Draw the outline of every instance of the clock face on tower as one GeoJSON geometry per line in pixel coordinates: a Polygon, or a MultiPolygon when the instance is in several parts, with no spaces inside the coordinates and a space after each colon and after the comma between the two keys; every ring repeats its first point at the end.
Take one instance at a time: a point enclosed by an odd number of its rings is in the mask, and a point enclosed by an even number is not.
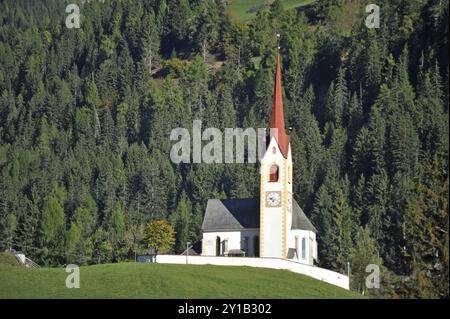
{"type": "Polygon", "coordinates": [[[280,207],[281,203],[281,192],[277,192],[273,191],[274,192],[266,192],[266,206],[269,207],[280,207]]]}

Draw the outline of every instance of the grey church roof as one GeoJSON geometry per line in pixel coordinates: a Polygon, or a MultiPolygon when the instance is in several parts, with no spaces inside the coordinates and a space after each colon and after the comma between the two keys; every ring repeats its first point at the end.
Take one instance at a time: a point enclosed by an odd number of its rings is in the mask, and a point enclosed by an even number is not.
{"type": "Polygon", "coordinates": [[[293,203],[293,209],[292,224],[291,229],[299,229],[312,231],[317,234],[317,230],[305,214],[302,209],[296,201],[294,198],[293,203]]]}
{"type": "Polygon", "coordinates": [[[218,199],[209,199],[207,203],[206,210],[202,226],[202,230],[231,230],[249,228],[259,228],[259,200],[251,199],[226,199],[222,200],[218,199]]]}
{"type": "MultiPolygon", "coordinates": [[[[202,231],[233,230],[239,230],[247,228],[260,228],[260,199],[212,199],[208,200],[205,214],[202,226],[202,231]]],[[[306,216],[294,198],[293,203],[293,213],[291,229],[295,229],[308,230],[317,233],[316,229],[306,216]]]]}

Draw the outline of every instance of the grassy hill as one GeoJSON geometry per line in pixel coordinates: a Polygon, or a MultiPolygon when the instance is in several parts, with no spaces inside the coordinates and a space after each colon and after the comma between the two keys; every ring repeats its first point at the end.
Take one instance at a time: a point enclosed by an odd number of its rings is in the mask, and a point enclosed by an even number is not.
{"type": "Polygon", "coordinates": [[[50,268],[32,269],[4,265],[0,265],[0,298],[360,298],[360,295],[314,279],[287,271],[246,267],[234,267],[203,265],[180,265],[123,263],[80,267],[80,289],[69,289],[65,287],[65,281],[68,274],[64,268],[50,268]]]}
{"type": "Polygon", "coordinates": [[[16,258],[13,254],[5,253],[0,253],[0,268],[2,265],[9,266],[19,266],[19,264],[16,258]]]}
{"type": "MultiPolygon", "coordinates": [[[[274,1],[266,0],[229,0],[229,4],[227,7],[227,12],[230,16],[233,21],[240,22],[248,21],[255,16],[258,9],[263,6],[271,3],[274,1]]],[[[314,0],[282,0],[285,9],[290,9],[309,4],[316,1],[314,0]]]]}

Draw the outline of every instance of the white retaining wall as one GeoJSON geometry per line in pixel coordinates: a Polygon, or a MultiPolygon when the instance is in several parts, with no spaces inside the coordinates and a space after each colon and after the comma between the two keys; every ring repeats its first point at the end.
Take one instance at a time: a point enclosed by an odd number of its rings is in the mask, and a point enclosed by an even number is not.
{"type": "MultiPolygon", "coordinates": [[[[342,274],[329,270],[313,266],[302,264],[287,260],[275,258],[261,258],[239,257],[228,257],[192,256],[188,256],[188,264],[204,265],[207,264],[215,265],[238,266],[245,266],[289,270],[293,272],[309,276],[311,277],[340,287],[349,290],[349,278],[342,274]]],[[[186,255],[158,255],[156,259],[156,263],[177,264],[186,264],[186,255]]]]}

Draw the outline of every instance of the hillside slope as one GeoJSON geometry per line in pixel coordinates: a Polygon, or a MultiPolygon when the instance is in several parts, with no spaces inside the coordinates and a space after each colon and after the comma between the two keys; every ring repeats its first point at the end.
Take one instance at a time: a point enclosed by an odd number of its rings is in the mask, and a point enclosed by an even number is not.
{"type": "Polygon", "coordinates": [[[0,298],[360,298],[360,295],[305,276],[285,271],[246,267],[236,267],[214,266],[122,263],[80,267],[80,289],[67,289],[64,284],[68,275],[63,268],[54,268],[30,269],[6,266],[0,266],[0,298]]]}
{"type": "MultiPolygon", "coordinates": [[[[267,0],[230,0],[227,8],[227,12],[232,20],[236,22],[244,22],[249,20],[256,16],[258,9],[272,2],[267,0]]],[[[284,9],[290,9],[313,3],[316,0],[282,0],[284,9]]]]}
{"type": "Polygon", "coordinates": [[[16,258],[13,254],[5,253],[0,253],[0,268],[3,264],[3,266],[19,266],[19,264],[16,258]]]}

